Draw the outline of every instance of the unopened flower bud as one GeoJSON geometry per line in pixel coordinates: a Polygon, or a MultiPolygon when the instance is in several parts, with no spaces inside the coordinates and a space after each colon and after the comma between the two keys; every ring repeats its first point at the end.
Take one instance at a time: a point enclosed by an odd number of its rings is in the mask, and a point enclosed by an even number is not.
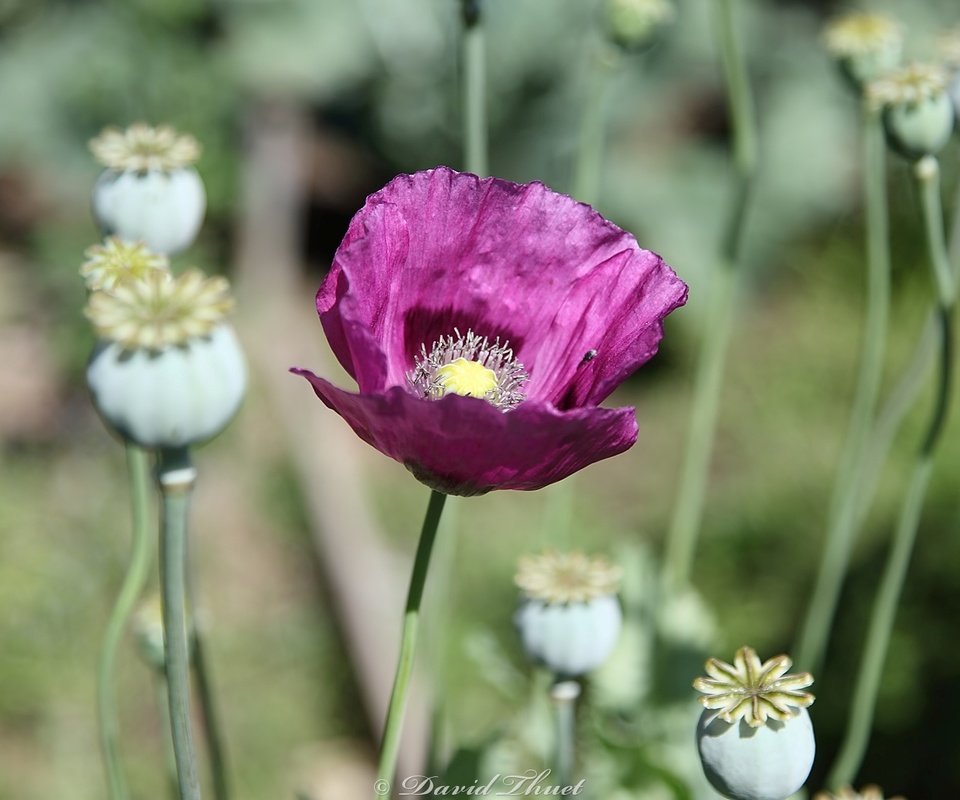
{"type": "Polygon", "coordinates": [[[238,409],[246,387],[246,365],[236,336],[224,318],[232,303],[227,282],[221,278],[208,279],[195,270],[176,278],[159,271],[143,280],[126,283],[109,292],[93,292],[85,310],[101,339],[87,367],[87,381],[96,407],[108,426],[125,438],[145,447],[174,448],[200,443],[216,435],[230,421],[238,409]]]}
{"type": "MultiPolygon", "coordinates": [[[[151,668],[162,673],[165,668],[165,644],[162,613],[162,602],[160,594],[154,594],[146,599],[139,607],[132,621],[132,633],[137,650],[142,660],[151,668]]],[[[191,628],[193,621],[188,617],[186,621],[188,643],[191,643],[193,638],[191,628]]]]}
{"type": "Polygon", "coordinates": [[[826,49],[836,61],[845,75],[859,91],[867,84],[899,66],[902,57],[903,43],[903,32],[897,21],[885,15],[873,13],[853,12],[835,19],[826,26],[823,36],[826,49]]]}
{"type": "Polygon", "coordinates": [[[610,39],[616,44],[627,50],[640,50],[653,42],[665,26],[674,20],[677,13],[672,0],[606,0],[604,7],[604,18],[605,28],[610,39]]]}
{"type": "Polygon", "coordinates": [[[89,144],[94,155],[106,168],[95,184],[92,204],[95,217],[105,236],[115,234],[128,241],[141,240],[154,252],[170,255],[184,250],[192,244],[201,226],[206,206],[206,197],[202,181],[192,165],[199,156],[199,146],[193,137],[178,134],[168,126],[156,128],[136,123],[125,131],[107,129],[89,144]]]}
{"type": "Polygon", "coordinates": [[[814,679],[807,673],[786,675],[792,661],[786,656],[779,656],[762,663],[752,648],[742,647],[736,654],[733,665],[712,658],[706,662],[707,677],[699,677],[692,685],[704,695],[699,698],[705,709],[700,718],[697,729],[698,747],[705,775],[716,790],[731,800],[786,800],[804,784],[812,767],[815,751],[815,744],[812,725],[806,709],[814,700],[813,695],[802,690],[811,685],[814,679]]]}
{"type": "Polygon", "coordinates": [[[549,552],[539,556],[526,556],[521,560],[515,581],[525,596],[514,618],[525,652],[534,661],[545,666],[561,679],[575,677],[596,669],[608,658],[618,640],[622,624],[622,612],[616,595],[621,571],[601,558],[589,558],[581,553],[558,554],[549,552]]]}
{"type": "Polygon", "coordinates": [[[133,634],[138,653],[147,665],[160,672],[164,671],[165,655],[161,599],[159,595],[154,595],[146,600],[139,608],[133,620],[133,634]]]}
{"type": "Polygon", "coordinates": [[[867,99],[874,107],[882,110],[888,143],[906,158],[916,160],[928,155],[936,155],[948,142],[955,124],[955,114],[952,102],[947,92],[948,78],[946,71],[939,65],[913,64],[872,83],[867,88],[867,99]]]}

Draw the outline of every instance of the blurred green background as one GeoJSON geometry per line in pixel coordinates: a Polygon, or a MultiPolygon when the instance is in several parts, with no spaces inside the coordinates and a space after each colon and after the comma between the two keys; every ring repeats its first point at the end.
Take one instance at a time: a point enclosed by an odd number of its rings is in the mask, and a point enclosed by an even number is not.
{"type": "MultiPolygon", "coordinates": [[[[176,262],[230,274],[243,253],[245,211],[263,200],[244,178],[259,125],[282,108],[306,121],[309,150],[297,170],[305,188],[294,218],[302,307],[312,307],[312,296],[353,211],[391,176],[443,163],[461,167],[459,4],[449,0],[0,0],[0,632],[0,800],[105,797],[93,712],[93,665],[126,558],[128,513],[122,448],[103,430],[86,397],[82,371],[94,339],[82,316],[84,292],[76,273],[85,248],[98,241],[87,199],[98,170],[85,144],[107,124],[169,123],[199,138],[210,209],[200,241],[176,262]]],[[[676,611],[673,637],[690,658],[621,665],[596,681],[594,711],[584,722],[594,786],[623,785],[597,798],[713,797],[698,785],[687,795],[683,778],[696,775],[690,683],[705,652],[728,660],[746,642],[766,658],[791,646],[811,588],[834,470],[845,429],[860,345],[864,283],[855,102],[819,46],[819,30],[840,3],[743,0],[739,5],[761,125],[762,172],[748,227],[748,272],[727,378],[692,606],[676,611]],[[602,713],[621,693],[644,701],[630,720],[602,713]]],[[[641,434],[636,448],[579,476],[573,541],[557,541],[544,521],[546,495],[503,493],[456,503],[456,550],[444,598],[446,632],[436,661],[448,687],[449,739],[455,749],[525,736],[505,720],[527,704],[531,683],[511,627],[517,555],[551,544],[611,552],[629,565],[631,601],[639,609],[668,522],[684,439],[700,316],[728,194],[728,127],[707,1],[681,0],[676,21],[650,52],[624,57],[613,85],[599,210],[661,254],[691,286],[691,304],[670,318],[661,353],[611,400],[637,405],[641,434]]],[[[329,776],[349,762],[364,776],[376,748],[334,598],[315,550],[305,482],[270,404],[270,384],[290,381],[288,353],[278,347],[271,370],[258,367],[247,406],[232,429],[198,455],[202,478],[197,498],[195,567],[210,618],[210,647],[239,799],[351,796],[329,776]]],[[[960,796],[960,717],[958,427],[953,419],[942,449],[888,661],[872,744],[860,776],[914,800],[960,796]]],[[[492,173],[569,191],[592,49],[600,35],[596,3],[583,0],[486,0],[492,173]]],[[[922,401],[900,434],[854,559],[812,712],[820,749],[810,786],[819,787],[842,734],[867,616],[926,409],[922,401]]],[[[890,158],[895,284],[888,375],[894,377],[912,349],[931,297],[914,193],[904,163],[890,158]]],[[[152,677],[129,645],[122,653],[120,694],[124,744],[135,797],[158,797],[166,791],[165,746],[152,677]]],[[[427,494],[403,469],[356,444],[370,501],[405,574],[427,494]]],[[[937,31],[960,22],[955,0],[872,4],[904,19],[910,56],[927,56],[937,31]]],[[[960,171],[956,139],[943,158],[948,214],[960,171]]],[[[242,304],[236,321],[242,339],[269,353],[262,329],[245,328],[242,304]]],[[[304,388],[300,414],[329,414],[304,388]]],[[[311,323],[299,336],[321,339],[320,324],[311,323]]],[[[270,287],[270,252],[259,265],[270,287]]]]}

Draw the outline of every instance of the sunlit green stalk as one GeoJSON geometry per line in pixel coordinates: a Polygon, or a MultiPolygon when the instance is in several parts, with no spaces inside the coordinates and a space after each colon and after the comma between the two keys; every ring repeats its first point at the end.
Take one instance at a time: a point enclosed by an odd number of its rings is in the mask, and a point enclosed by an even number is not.
{"type": "Polygon", "coordinates": [[[466,171],[485,177],[488,173],[488,136],[486,102],[486,48],[480,0],[462,0],[464,25],[463,42],[463,115],[466,171]]]}
{"type": "Polygon", "coordinates": [[[734,192],[721,246],[720,263],[709,288],[706,326],[698,359],[691,414],[682,472],[667,541],[664,568],[667,585],[679,588],[688,582],[703,514],[703,508],[727,355],[733,323],[742,250],[744,225],[756,168],[755,115],[743,51],[734,20],[733,0],[716,0],[715,7],[716,36],[720,47],[733,131],[734,192]]]}
{"type": "Polygon", "coordinates": [[[953,355],[952,322],[955,294],[954,282],[944,238],[938,164],[935,158],[927,156],[914,167],[919,186],[931,265],[937,289],[937,313],[940,324],[940,353],[939,374],[934,409],[919,452],[871,617],[846,734],[835,765],[828,778],[828,785],[836,787],[852,783],[858,771],[868,744],[882,674],[896,613],[906,576],[932,470],[934,457],[946,420],[951,392],[953,355]]]}
{"type": "Polygon", "coordinates": [[[148,576],[152,557],[152,539],[150,532],[148,507],[149,503],[150,475],[149,455],[147,451],[131,442],[126,447],[132,510],[132,547],[130,559],[121,589],[109,618],[100,653],[97,684],[98,717],[101,746],[111,800],[126,800],[128,792],[119,755],[118,736],[119,730],[116,697],[116,660],[119,644],[148,576]]]}
{"type": "MultiPolygon", "coordinates": [[[[579,141],[574,164],[572,196],[582,202],[595,206],[599,200],[605,145],[609,120],[608,107],[621,59],[618,50],[604,42],[597,42],[591,56],[590,74],[580,128],[579,141]]],[[[571,476],[544,489],[545,507],[543,521],[545,537],[550,542],[563,545],[567,542],[572,528],[575,503],[576,476],[571,476]]]]}
{"type": "Polygon", "coordinates": [[[177,769],[180,800],[201,800],[196,754],[191,727],[188,637],[186,625],[186,596],[187,524],[190,498],[196,475],[186,448],[160,451],[159,480],[162,501],[161,552],[161,577],[166,671],[172,740],[177,769]]]}
{"type": "Polygon", "coordinates": [[[443,493],[432,491],[420,536],[409,587],[401,635],[401,645],[382,741],[377,783],[375,787],[376,797],[381,797],[387,794],[396,769],[400,740],[412,674],[420,615],[420,607],[434,542],[446,497],[443,493]]]}
{"type": "Polygon", "coordinates": [[[590,74],[580,126],[579,140],[574,168],[573,195],[576,199],[595,206],[599,199],[605,147],[609,121],[609,104],[621,60],[619,52],[607,42],[597,42],[591,55],[590,74]]]}
{"type": "Polygon", "coordinates": [[[571,680],[556,682],[550,689],[550,697],[553,707],[556,733],[555,768],[555,780],[552,782],[563,787],[572,785],[573,772],[575,767],[576,747],[576,707],[581,688],[578,682],[571,680]]]}
{"type": "Polygon", "coordinates": [[[851,548],[859,528],[863,482],[883,371],[890,293],[890,260],[888,210],[886,188],[886,147],[880,114],[866,103],[862,111],[866,245],[868,276],[867,306],[859,375],[845,444],[836,478],[828,517],[826,538],[814,590],[795,653],[796,663],[815,674],[819,669],[835,614],[842,583],[848,567],[851,548]]]}
{"type": "Polygon", "coordinates": [[[200,631],[200,622],[194,613],[193,619],[191,646],[191,662],[196,683],[197,693],[203,721],[203,731],[210,763],[213,786],[213,793],[215,800],[229,800],[230,794],[227,773],[224,743],[213,693],[213,683],[206,657],[205,646],[200,631]]]}

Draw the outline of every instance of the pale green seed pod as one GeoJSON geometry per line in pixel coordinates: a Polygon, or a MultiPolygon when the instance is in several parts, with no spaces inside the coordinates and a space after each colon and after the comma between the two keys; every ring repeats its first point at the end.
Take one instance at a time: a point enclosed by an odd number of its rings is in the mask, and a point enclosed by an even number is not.
{"type": "Polygon", "coordinates": [[[525,652],[531,660],[546,667],[560,678],[576,677],[596,669],[610,656],[618,640],[622,626],[622,611],[616,595],[621,571],[601,558],[589,558],[578,552],[563,554],[549,552],[542,555],[522,557],[515,581],[525,594],[514,619],[525,652]]]}
{"type": "Polygon", "coordinates": [[[869,85],[867,89],[867,99],[877,108],[882,109],[885,129],[890,146],[905,157],[914,160],[939,153],[949,140],[954,129],[956,117],[953,104],[948,92],[948,77],[946,71],[938,65],[913,64],[869,85]]]}
{"type": "Polygon", "coordinates": [[[206,278],[198,271],[189,271],[175,279],[165,271],[153,271],[145,279],[125,282],[109,292],[100,291],[91,293],[86,312],[101,338],[87,366],[87,381],[95,406],[108,426],[124,438],[145,447],[176,448],[200,443],[220,433],[237,411],[245,392],[247,377],[245,361],[235,334],[224,318],[232,303],[227,282],[221,278],[206,278]]]}
{"type": "Polygon", "coordinates": [[[92,204],[96,220],[104,236],[117,235],[127,240],[141,240],[153,251],[170,255],[181,252],[193,244],[202,225],[206,206],[206,197],[202,181],[194,169],[187,167],[167,172],[161,171],[144,172],[105,170],[94,185],[92,204]]]}
{"type": "Polygon", "coordinates": [[[806,708],[814,702],[813,695],[803,690],[812,684],[813,678],[807,673],[787,675],[791,662],[787,656],[781,655],[762,663],[753,648],[743,647],[737,651],[733,665],[711,657],[706,664],[707,677],[697,678],[692,686],[703,694],[699,700],[705,707],[697,726],[696,739],[704,773],[716,790],[731,800],[786,800],[804,784],[812,767],[815,751],[813,728],[806,708]]]}
{"type": "Polygon", "coordinates": [[[608,596],[585,602],[561,604],[553,604],[538,600],[526,600],[515,614],[515,621],[525,653],[533,661],[546,667],[556,675],[569,678],[579,676],[594,670],[606,661],[617,643],[622,625],[622,614],[617,597],[608,596]]]}
{"type": "Polygon", "coordinates": [[[174,448],[198,444],[212,438],[226,427],[239,408],[245,392],[247,375],[245,362],[237,339],[231,327],[224,323],[207,336],[197,337],[180,346],[168,347],[159,351],[140,349],[131,351],[116,342],[104,341],[96,348],[87,368],[87,382],[96,408],[108,426],[124,438],[148,448],[174,448]]]}
{"type": "Polygon", "coordinates": [[[183,251],[193,243],[201,227],[206,207],[206,197],[203,183],[192,164],[199,155],[199,147],[193,137],[178,135],[169,127],[154,128],[137,123],[125,131],[107,130],[91,142],[91,148],[99,161],[107,167],[95,184],[92,197],[93,213],[104,235],[116,235],[128,241],[142,241],[154,252],[169,255],[183,251]]]}
{"type": "Polygon", "coordinates": [[[856,12],[851,12],[831,21],[824,29],[823,38],[826,49],[836,61],[844,75],[858,91],[868,84],[898,67],[901,63],[903,48],[903,32],[899,22],[883,14],[856,12]]]}
{"type": "Polygon", "coordinates": [[[786,721],[768,720],[759,728],[753,728],[742,720],[732,724],[723,720],[717,711],[703,710],[697,729],[697,743],[705,775],[716,790],[731,800],[786,800],[802,787],[812,768],[815,752],[815,742],[812,724],[807,709],[801,709],[796,717],[786,721]]]}

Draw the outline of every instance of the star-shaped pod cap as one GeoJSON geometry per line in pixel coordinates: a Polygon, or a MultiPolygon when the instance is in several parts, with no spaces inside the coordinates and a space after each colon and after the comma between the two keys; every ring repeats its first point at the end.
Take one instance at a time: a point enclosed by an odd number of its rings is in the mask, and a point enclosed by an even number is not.
{"type": "Polygon", "coordinates": [[[707,708],[721,711],[719,717],[731,724],[743,719],[748,725],[755,728],[763,726],[768,718],[785,721],[797,716],[800,709],[810,706],[814,701],[814,695],[802,690],[813,684],[813,677],[808,673],[786,674],[793,663],[787,655],[779,655],[762,663],[752,647],[744,646],[737,651],[733,665],[711,657],[704,666],[709,677],[698,677],[692,685],[704,695],[698,699],[707,708]]]}

